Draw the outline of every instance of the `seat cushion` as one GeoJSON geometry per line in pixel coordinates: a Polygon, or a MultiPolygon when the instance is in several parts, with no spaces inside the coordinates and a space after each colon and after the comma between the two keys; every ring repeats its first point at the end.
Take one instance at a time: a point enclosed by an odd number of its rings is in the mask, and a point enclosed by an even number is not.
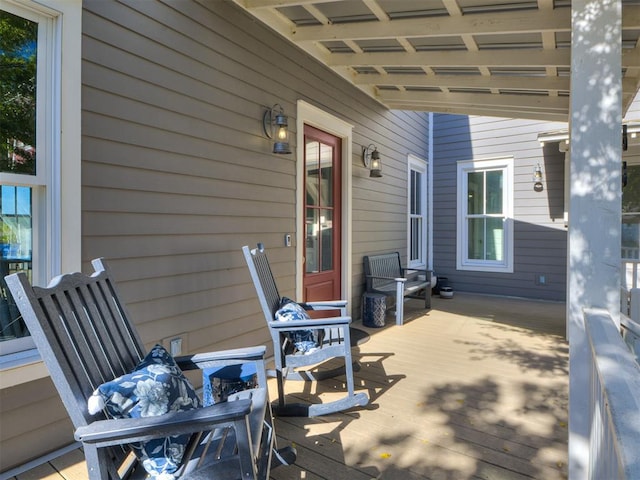
{"type": "MultiPolygon", "coordinates": [[[[132,372],[100,385],[89,400],[89,413],[94,414],[104,408],[112,418],[131,418],[155,416],[170,412],[188,410],[200,407],[201,403],[193,387],[169,353],[160,345],[156,345],[151,350],[132,372]]],[[[130,445],[148,473],[159,480],[171,480],[179,467],[186,447],[190,439],[190,434],[156,439],[130,445]]]]}
{"type": "MultiPolygon", "coordinates": [[[[318,348],[318,332],[314,330],[299,330],[286,333],[297,351],[301,353],[311,353],[318,348]]],[[[303,306],[286,297],[282,297],[280,304],[280,308],[276,311],[275,319],[279,321],[309,320],[310,318],[303,306]]]]}

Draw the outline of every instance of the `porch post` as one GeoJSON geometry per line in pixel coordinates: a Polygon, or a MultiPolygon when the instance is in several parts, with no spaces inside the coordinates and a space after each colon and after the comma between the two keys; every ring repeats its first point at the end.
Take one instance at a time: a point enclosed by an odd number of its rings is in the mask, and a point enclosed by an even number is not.
{"type": "Polygon", "coordinates": [[[621,222],[621,143],[622,99],[621,76],[621,0],[572,0],[570,151],[570,196],[569,203],[567,327],[570,347],[569,434],[569,479],[575,480],[587,478],[588,468],[590,422],[589,401],[589,368],[582,309],[586,307],[601,307],[609,311],[615,320],[619,321],[621,222]]]}

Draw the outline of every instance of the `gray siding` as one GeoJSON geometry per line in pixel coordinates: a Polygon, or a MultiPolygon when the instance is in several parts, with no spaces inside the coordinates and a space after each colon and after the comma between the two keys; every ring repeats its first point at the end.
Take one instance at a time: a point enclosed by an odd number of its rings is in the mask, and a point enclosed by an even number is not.
{"type": "Polygon", "coordinates": [[[564,300],[566,287],[566,230],[564,224],[564,155],[558,151],[557,143],[541,147],[536,137],[540,133],[566,128],[564,124],[485,117],[472,117],[434,114],[434,269],[438,275],[447,277],[454,290],[552,300],[564,300]],[[510,274],[456,270],[457,214],[457,161],[491,158],[501,156],[514,156],[514,272],[510,274]],[[544,178],[544,191],[534,192],[532,180],[534,166],[539,163],[542,167],[544,178]],[[536,281],[539,275],[545,275],[546,285],[539,285],[536,281]]]}
{"type": "MultiPolygon", "coordinates": [[[[283,294],[295,296],[295,249],[282,247],[284,233],[295,233],[296,155],[271,155],[271,144],[261,133],[264,108],[280,102],[289,116],[294,148],[296,103],[300,98],[354,125],[353,164],[353,310],[357,315],[362,287],[362,256],[373,251],[406,250],[406,157],[410,153],[427,158],[428,116],[423,113],[389,111],[270,30],[260,25],[229,1],[120,1],[90,0],[84,3],[82,57],[82,260],[87,271],[92,257],[108,258],[129,309],[147,345],[178,335],[184,337],[184,349],[189,352],[270,343],[240,248],[261,241],[266,245],[283,294]],[[361,163],[361,147],[375,142],[382,156],[384,178],[371,180],[361,163]]],[[[34,386],[30,384],[3,391],[2,414],[2,470],[72,441],[72,432],[50,387],[44,389],[47,398],[20,409],[14,400],[25,396],[34,386]],[[7,416],[18,413],[23,418],[44,407],[49,414],[32,422],[4,423],[7,416]],[[45,424],[46,442],[25,448],[45,424]]]]}

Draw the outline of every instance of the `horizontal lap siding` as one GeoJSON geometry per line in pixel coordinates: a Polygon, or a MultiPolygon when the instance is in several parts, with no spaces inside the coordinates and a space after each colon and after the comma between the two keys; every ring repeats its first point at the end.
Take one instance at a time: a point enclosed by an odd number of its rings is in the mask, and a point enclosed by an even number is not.
{"type": "Polygon", "coordinates": [[[281,103],[290,117],[291,140],[294,145],[296,100],[303,99],[354,125],[353,164],[353,284],[356,303],[362,290],[362,255],[375,249],[398,250],[406,246],[406,156],[410,153],[426,158],[428,117],[423,113],[390,112],[274,33],[258,25],[242,11],[226,2],[104,2],[96,0],[85,3],[83,58],[83,257],[86,262],[98,255],[111,259],[125,298],[147,343],[182,334],[190,351],[269,342],[240,250],[241,245],[265,242],[283,294],[295,295],[295,249],[281,248],[284,233],[295,233],[295,155],[278,156],[270,153],[270,142],[263,136],[261,121],[265,106],[281,103]],[[382,156],[384,180],[370,179],[361,161],[361,145],[376,144],[382,156]]]}
{"type": "Polygon", "coordinates": [[[537,139],[539,133],[557,130],[567,126],[562,124],[486,117],[472,117],[436,114],[434,119],[434,269],[438,275],[447,277],[454,290],[555,300],[564,300],[566,287],[566,230],[564,224],[564,155],[558,151],[557,144],[541,147],[537,139]],[[474,159],[478,160],[504,156],[514,157],[514,273],[491,273],[456,270],[457,218],[457,162],[474,159]],[[532,172],[539,162],[542,168],[544,179],[544,188],[542,192],[533,191],[532,172]],[[538,285],[539,275],[545,276],[545,285],[538,285]]]}
{"type": "MultiPolygon", "coordinates": [[[[87,0],[83,6],[82,83],[82,260],[87,272],[94,257],[106,257],[112,267],[123,298],[146,345],[182,335],[184,351],[193,352],[270,343],[240,247],[264,241],[282,294],[295,295],[295,248],[283,248],[283,234],[296,234],[296,155],[274,155],[261,127],[265,108],[279,102],[289,116],[292,148],[296,148],[296,105],[300,98],[353,125],[353,157],[342,160],[353,163],[352,230],[353,311],[357,314],[363,286],[362,256],[375,250],[401,250],[406,248],[406,163],[408,153],[427,158],[428,115],[421,113],[390,111],[256,21],[230,1],[87,0]],[[370,179],[361,159],[362,145],[376,144],[382,156],[384,178],[370,179]]],[[[2,428],[2,470],[70,442],[73,435],[63,412],[60,419],[2,428]],[[40,428],[56,432],[30,448],[4,448],[5,438],[35,438],[40,428]]],[[[46,400],[20,409],[21,417],[43,404],[54,413],[61,410],[46,400]]],[[[2,418],[18,411],[1,405],[2,418]]],[[[11,390],[17,398],[29,385],[11,390]]]]}

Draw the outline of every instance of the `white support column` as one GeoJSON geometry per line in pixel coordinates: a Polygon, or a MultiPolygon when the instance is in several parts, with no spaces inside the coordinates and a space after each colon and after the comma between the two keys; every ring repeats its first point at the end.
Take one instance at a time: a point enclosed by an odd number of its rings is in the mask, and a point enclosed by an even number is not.
{"type": "Polygon", "coordinates": [[[586,345],[582,309],[586,307],[603,307],[619,322],[621,199],[621,122],[622,118],[621,59],[621,0],[572,0],[572,37],[570,137],[570,187],[568,253],[568,290],[567,313],[570,350],[569,459],[569,479],[574,480],[588,478],[588,445],[590,424],[587,343],[586,345]]]}

